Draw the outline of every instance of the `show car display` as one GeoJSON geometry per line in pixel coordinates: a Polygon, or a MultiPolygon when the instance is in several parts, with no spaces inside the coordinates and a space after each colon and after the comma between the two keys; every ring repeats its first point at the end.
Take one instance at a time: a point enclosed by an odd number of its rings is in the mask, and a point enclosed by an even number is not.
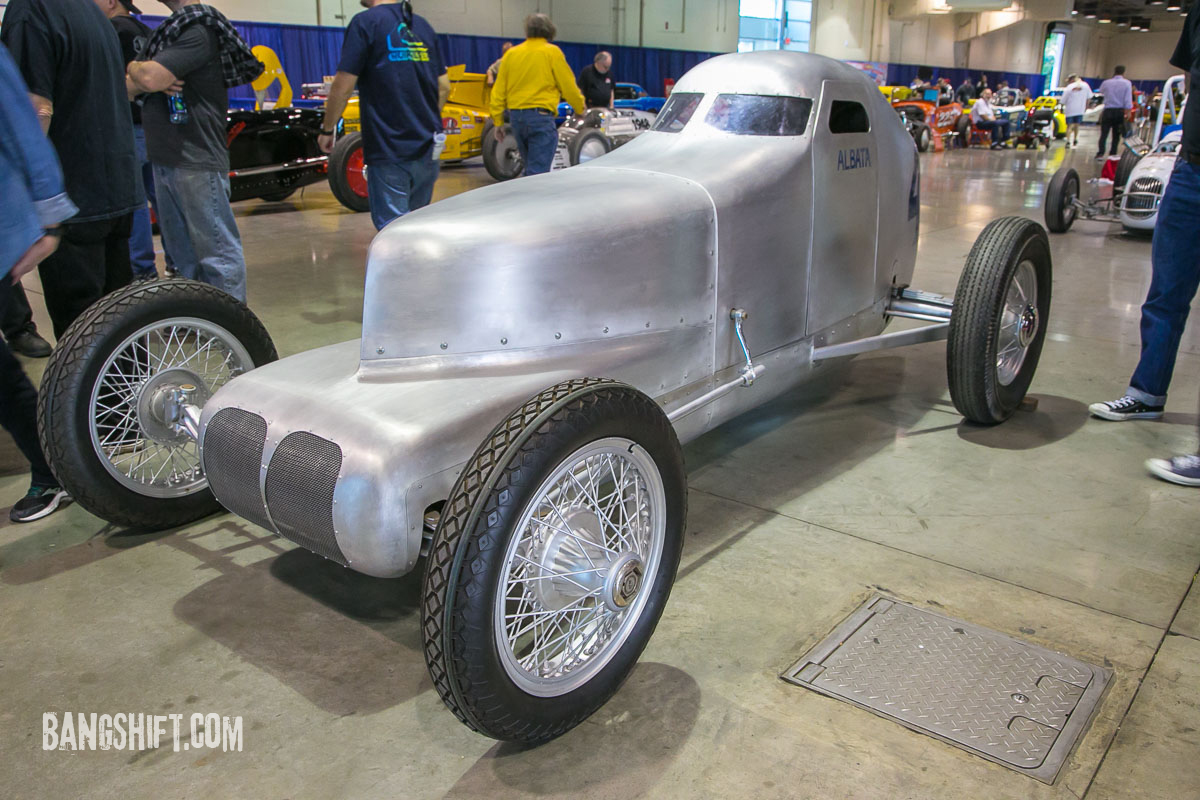
{"type": "Polygon", "coordinates": [[[920,168],[914,144],[870,79],[850,66],[813,54],[763,51],[712,57],[683,76],[648,133],[580,167],[476,189],[403,216],[379,233],[369,250],[361,338],[277,360],[269,335],[248,308],[210,286],[175,280],[134,285],[105,298],[66,331],[46,370],[39,411],[42,441],[59,479],[85,509],[120,526],[164,530],[227,509],[339,564],[372,576],[400,577],[424,561],[420,628],[427,666],[440,697],[463,723],[489,737],[541,743],[577,726],[612,696],[638,660],[663,612],[683,549],[687,490],[681,445],[800,385],[850,355],[944,339],[951,401],[971,424],[999,424],[1021,405],[1037,367],[1050,309],[1051,259],[1047,235],[1036,222],[1015,216],[991,222],[969,252],[954,300],[912,289],[920,211],[920,168]],[[607,224],[588,225],[600,208],[607,224]]]}
{"type": "Polygon", "coordinates": [[[1077,170],[1064,166],[1055,173],[1047,187],[1044,199],[1044,216],[1048,230],[1058,233],[1067,232],[1077,219],[1108,223],[1119,222],[1126,230],[1146,232],[1154,230],[1159,206],[1180,153],[1182,134],[1180,129],[1168,130],[1168,120],[1180,118],[1182,110],[1175,107],[1173,90],[1183,86],[1185,75],[1176,75],[1168,80],[1149,144],[1131,136],[1117,165],[1110,196],[1096,196],[1086,201],[1080,199],[1081,182],[1077,170]]]}
{"type": "Polygon", "coordinates": [[[892,105],[904,122],[914,139],[920,152],[927,152],[935,137],[942,140],[944,146],[948,138],[957,137],[960,143],[965,143],[967,130],[969,126],[969,115],[964,114],[964,108],[961,103],[955,102],[940,104],[933,101],[912,97],[905,100],[894,101],[892,105]]]}

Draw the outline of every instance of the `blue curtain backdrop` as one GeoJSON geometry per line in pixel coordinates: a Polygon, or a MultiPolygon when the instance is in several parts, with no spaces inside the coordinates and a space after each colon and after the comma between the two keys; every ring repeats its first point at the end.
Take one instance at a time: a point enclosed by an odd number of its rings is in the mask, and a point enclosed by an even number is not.
{"type": "MultiPolygon", "coordinates": [[[[343,28],[232,21],[234,25],[250,46],[261,45],[270,46],[278,55],[298,97],[302,84],[320,82],[324,76],[335,74],[345,32],[343,28]]],[[[575,73],[592,62],[595,53],[601,49],[613,52],[614,72],[618,80],[638,83],[653,95],[662,96],[666,78],[678,79],[689,69],[717,53],[615,46],[589,43],[557,42],[575,73]]],[[[469,72],[483,72],[500,54],[504,38],[440,34],[437,39],[447,66],[465,64],[469,72]]],[[[252,99],[254,94],[248,85],[230,91],[232,99],[252,99]]],[[[157,26],[165,17],[146,15],[140,18],[152,27],[157,26]]]]}
{"type": "MultiPolygon", "coordinates": [[[[983,70],[932,67],[934,81],[942,77],[948,78],[956,89],[968,76],[973,84],[978,81],[980,74],[987,74],[989,86],[994,89],[1001,80],[1006,80],[1012,88],[1027,87],[1034,98],[1042,94],[1045,82],[1044,76],[1037,74],[983,70]]],[[[891,63],[888,67],[888,85],[909,85],[923,65],[891,63]]]]}

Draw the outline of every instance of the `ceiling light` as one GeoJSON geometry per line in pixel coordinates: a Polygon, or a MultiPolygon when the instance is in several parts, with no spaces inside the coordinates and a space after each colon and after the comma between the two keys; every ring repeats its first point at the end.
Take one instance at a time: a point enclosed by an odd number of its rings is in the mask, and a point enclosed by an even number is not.
{"type": "Polygon", "coordinates": [[[1108,24],[1112,22],[1112,19],[1107,17],[1100,17],[1098,20],[1099,23],[1104,24],[1108,24]]]}
{"type": "Polygon", "coordinates": [[[1071,14],[1072,16],[1077,15],[1078,15],[1079,12],[1077,10],[1073,9],[1072,8],[1071,14]]]}
{"type": "Polygon", "coordinates": [[[1096,15],[1094,12],[1090,12],[1085,15],[1085,18],[1090,19],[1096,19],[1096,15]]]}
{"type": "Polygon", "coordinates": [[[1167,2],[1166,9],[1169,12],[1175,12],[1180,11],[1181,7],[1179,0],[1170,0],[1167,2]]]}

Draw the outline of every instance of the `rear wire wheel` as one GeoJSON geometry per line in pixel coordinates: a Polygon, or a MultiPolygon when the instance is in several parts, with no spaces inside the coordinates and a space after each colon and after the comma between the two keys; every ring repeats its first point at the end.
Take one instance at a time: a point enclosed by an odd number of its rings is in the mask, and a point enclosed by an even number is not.
{"type": "Polygon", "coordinates": [[[1052,272],[1048,235],[1038,223],[1021,217],[1008,217],[991,222],[980,235],[969,254],[956,291],[947,347],[948,382],[954,406],[969,420],[980,424],[995,424],[1005,420],[1020,406],[1031,384],[1044,342],[1050,308],[1052,272]]]}

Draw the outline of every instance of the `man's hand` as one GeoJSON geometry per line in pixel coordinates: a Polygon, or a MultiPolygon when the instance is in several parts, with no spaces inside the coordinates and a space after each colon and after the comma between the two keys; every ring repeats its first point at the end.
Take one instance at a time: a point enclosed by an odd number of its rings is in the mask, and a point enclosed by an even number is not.
{"type": "Polygon", "coordinates": [[[11,280],[15,284],[19,282],[22,277],[30,272],[58,249],[61,236],[47,234],[35,242],[17,262],[10,271],[11,280]]]}
{"type": "Polygon", "coordinates": [[[333,152],[335,144],[335,136],[333,135],[320,134],[318,138],[318,143],[321,151],[327,154],[331,154],[333,152]]]}
{"type": "Polygon", "coordinates": [[[497,142],[503,142],[506,136],[503,124],[498,126],[494,126],[494,130],[495,138],[497,142]]]}

